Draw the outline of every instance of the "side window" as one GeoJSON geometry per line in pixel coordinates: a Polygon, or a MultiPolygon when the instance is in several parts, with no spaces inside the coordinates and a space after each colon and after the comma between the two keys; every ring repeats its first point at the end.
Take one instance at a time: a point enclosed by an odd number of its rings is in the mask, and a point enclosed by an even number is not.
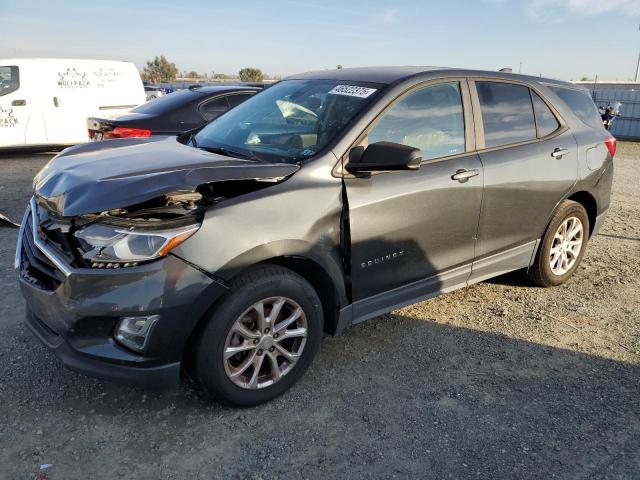
{"type": "Polygon", "coordinates": [[[224,113],[229,109],[229,105],[227,101],[227,98],[223,96],[212,99],[201,105],[199,109],[205,120],[210,121],[218,117],[224,113]]]}
{"type": "Polygon", "coordinates": [[[399,143],[420,149],[425,160],[462,153],[465,151],[465,138],[464,119],[459,82],[453,82],[428,86],[411,93],[393,106],[381,117],[368,133],[368,144],[383,141],[399,143]]]}
{"type": "Polygon", "coordinates": [[[595,104],[587,92],[574,89],[558,87],[550,87],[548,88],[561,98],[583,122],[592,127],[602,127],[602,121],[595,104]]]}
{"type": "Polygon", "coordinates": [[[19,68],[16,66],[0,66],[0,96],[6,95],[15,91],[19,89],[20,84],[19,79],[19,68]]]}
{"type": "Polygon", "coordinates": [[[540,97],[538,94],[531,91],[534,107],[536,123],[539,138],[544,137],[552,133],[559,128],[560,125],[555,116],[544,101],[540,97]]]}
{"type": "Polygon", "coordinates": [[[233,108],[246,100],[252,96],[252,94],[250,93],[236,93],[238,94],[234,94],[227,96],[227,99],[229,104],[229,108],[233,108]]]}
{"type": "Polygon", "coordinates": [[[485,146],[491,147],[510,144],[535,139],[536,137],[536,130],[529,88],[525,86],[507,83],[493,82],[476,82],[477,89],[484,128],[485,146]]]}

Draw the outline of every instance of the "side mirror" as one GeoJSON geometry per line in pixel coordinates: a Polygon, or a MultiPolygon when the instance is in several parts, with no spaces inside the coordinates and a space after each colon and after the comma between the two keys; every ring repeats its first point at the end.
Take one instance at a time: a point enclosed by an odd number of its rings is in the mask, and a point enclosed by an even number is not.
{"type": "Polygon", "coordinates": [[[350,173],[358,173],[380,171],[409,170],[414,170],[419,168],[422,160],[421,150],[413,147],[391,142],[377,142],[369,145],[365,150],[361,147],[354,148],[350,153],[349,157],[349,161],[345,168],[350,173]]]}

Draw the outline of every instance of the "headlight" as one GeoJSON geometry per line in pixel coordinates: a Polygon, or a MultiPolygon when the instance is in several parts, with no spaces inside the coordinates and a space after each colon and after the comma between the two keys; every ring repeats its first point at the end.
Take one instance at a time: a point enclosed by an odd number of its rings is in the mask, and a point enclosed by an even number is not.
{"type": "Polygon", "coordinates": [[[115,267],[124,266],[154,259],[165,256],[173,249],[182,243],[196,232],[200,225],[193,225],[172,229],[151,231],[120,228],[104,224],[91,224],[73,234],[80,242],[84,252],[83,257],[98,267],[106,265],[115,267]]]}

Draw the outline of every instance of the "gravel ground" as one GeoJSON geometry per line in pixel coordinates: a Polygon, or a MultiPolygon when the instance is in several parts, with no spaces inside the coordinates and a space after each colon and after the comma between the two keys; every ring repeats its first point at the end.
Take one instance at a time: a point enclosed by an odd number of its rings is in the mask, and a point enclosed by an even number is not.
{"type": "MultiPolygon", "coordinates": [[[[41,463],[54,465],[47,471],[49,479],[184,478],[542,478],[639,479],[640,473],[640,144],[618,145],[612,211],[601,233],[592,240],[580,270],[566,285],[552,289],[532,288],[513,274],[405,308],[350,329],[341,337],[326,339],[308,374],[288,393],[267,405],[241,411],[203,402],[186,390],[160,396],[102,382],[67,371],[31,334],[22,323],[23,303],[12,268],[16,230],[0,229],[0,447],[0,479],[36,479],[41,463]]],[[[0,157],[0,211],[19,219],[28,198],[31,178],[50,156],[0,157]]]]}

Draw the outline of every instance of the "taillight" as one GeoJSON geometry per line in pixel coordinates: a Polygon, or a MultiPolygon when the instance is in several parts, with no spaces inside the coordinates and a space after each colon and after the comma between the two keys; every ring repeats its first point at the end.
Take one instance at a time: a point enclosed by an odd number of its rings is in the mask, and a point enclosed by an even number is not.
{"type": "Polygon", "coordinates": [[[140,137],[147,137],[151,136],[151,131],[146,129],[142,129],[122,127],[115,127],[112,131],[104,132],[103,137],[105,139],[123,138],[140,137]]]}
{"type": "Polygon", "coordinates": [[[615,156],[617,143],[615,138],[612,136],[610,136],[605,139],[605,144],[607,147],[612,158],[615,156]]]}

